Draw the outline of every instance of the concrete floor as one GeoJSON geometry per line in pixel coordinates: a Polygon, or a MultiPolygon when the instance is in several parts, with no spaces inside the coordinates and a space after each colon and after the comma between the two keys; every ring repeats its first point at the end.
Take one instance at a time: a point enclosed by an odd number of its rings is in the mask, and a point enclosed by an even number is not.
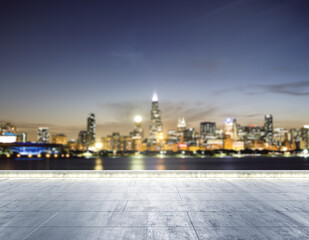
{"type": "Polygon", "coordinates": [[[113,179],[0,179],[0,239],[10,240],[35,239],[77,240],[108,239],[243,239],[309,239],[309,179],[150,179],[113,179]]]}

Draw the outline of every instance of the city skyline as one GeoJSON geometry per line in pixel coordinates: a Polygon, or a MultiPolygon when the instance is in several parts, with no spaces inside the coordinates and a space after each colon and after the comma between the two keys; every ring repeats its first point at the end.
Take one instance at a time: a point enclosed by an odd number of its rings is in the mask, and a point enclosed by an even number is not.
{"type": "Polygon", "coordinates": [[[271,113],[274,117],[275,127],[298,128],[308,123],[309,117],[307,106],[309,95],[308,67],[309,63],[308,45],[309,35],[307,24],[309,7],[306,1],[283,1],[172,1],[157,2],[132,1],[128,2],[74,1],[74,5],[69,1],[56,2],[26,1],[28,2],[8,1],[2,4],[0,11],[1,20],[0,25],[0,80],[2,84],[0,91],[0,123],[10,122],[27,132],[36,137],[38,126],[49,126],[52,133],[63,133],[72,138],[77,138],[79,131],[86,128],[85,117],[92,112],[96,114],[97,123],[97,136],[104,136],[117,131],[124,135],[128,134],[134,127],[134,117],[140,114],[143,118],[143,128],[148,136],[150,103],[152,90],[158,91],[164,131],[175,127],[179,117],[185,117],[189,126],[198,129],[201,121],[215,121],[219,127],[223,125],[223,119],[230,117],[236,118],[238,123],[245,125],[255,124],[262,127],[264,115],[271,113]]]}
{"type": "MultiPolygon", "coordinates": [[[[162,113],[159,106],[159,99],[156,91],[154,91],[152,97],[150,111],[148,111],[149,119],[154,119],[152,120],[144,121],[145,116],[137,114],[131,120],[129,130],[122,132],[118,129],[105,131],[106,133],[100,134],[104,131],[97,132],[95,113],[89,113],[87,118],[84,119],[85,125],[75,131],[72,136],[67,134],[65,132],[59,132],[55,126],[46,124],[37,125],[36,129],[33,123],[32,128],[27,129],[22,127],[17,126],[14,122],[9,121],[0,123],[1,125],[9,123],[16,127],[18,133],[26,132],[30,141],[34,141],[38,140],[38,128],[39,130],[39,136],[41,129],[47,128],[51,135],[60,134],[64,134],[71,139],[79,139],[81,132],[85,132],[87,134],[86,138],[88,143],[89,142],[94,145],[95,135],[97,135],[98,139],[112,134],[113,133],[119,133],[123,136],[129,136],[138,122],[140,130],[146,133],[146,137],[150,142],[155,140],[158,133],[162,132],[163,136],[166,137],[169,130],[177,130],[179,124],[185,126],[185,129],[193,128],[195,131],[200,132],[202,123],[211,123],[213,122],[218,129],[224,130],[226,123],[227,122],[231,121],[242,127],[248,126],[249,127],[260,127],[262,130],[265,126],[266,118],[271,118],[271,132],[273,132],[273,128],[299,129],[303,127],[308,128],[309,124],[288,128],[276,124],[277,119],[274,122],[272,114],[264,114],[259,124],[250,122],[246,124],[239,122],[239,118],[232,116],[222,119],[222,123],[210,120],[199,120],[196,126],[186,120],[186,117],[180,116],[176,122],[171,125],[165,125],[164,121],[161,122],[161,115],[162,113]],[[150,129],[154,131],[151,135],[150,129]]],[[[266,128],[269,128],[267,123],[266,128]]],[[[99,125],[101,128],[104,127],[99,125]]]]}

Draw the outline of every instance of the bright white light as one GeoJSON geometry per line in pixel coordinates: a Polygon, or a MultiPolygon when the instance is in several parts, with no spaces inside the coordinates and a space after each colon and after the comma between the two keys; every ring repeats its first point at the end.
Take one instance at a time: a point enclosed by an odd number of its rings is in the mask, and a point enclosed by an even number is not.
{"type": "Polygon", "coordinates": [[[156,92],[154,92],[152,98],[152,102],[157,102],[158,101],[158,97],[156,92]]]}
{"type": "Polygon", "coordinates": [[[16,136],[0,136],[0,143],[12,143],[16,142],[16,136]]]}
{"type": "Polygon", "coordinates": [[[101,149],[103,145],[102,144],[101,142],[97,142],[95,145],[97,149],[101,149]]]}
{"type": "Polygon", "coordinates": [[[137,124],[138,123],[142,122],[142,117],[138,115],[139,116],[135,116],[134,120],[137,124]]]}
{"type": "Polygon", "coordinates": [[[308,149],[306,149],[302,152],[306,155],[308,154],[308,149]]]}

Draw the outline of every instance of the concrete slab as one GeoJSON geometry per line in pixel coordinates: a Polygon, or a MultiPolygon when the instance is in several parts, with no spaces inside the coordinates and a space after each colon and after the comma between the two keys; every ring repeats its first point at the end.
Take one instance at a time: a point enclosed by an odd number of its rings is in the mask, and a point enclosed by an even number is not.
{"type": "Polygon", "coordinates": [[[78,178],[14,179],[1,179],[0,184],[0,239],[91,239],[247,239],[309,239],[309,206],[308,202],[309,178],[290,179],[282,178],[259,178],[255,179],[231,178],[131,178],[123,179],[115,178],[102,178],[94,179],[78,178]]]}

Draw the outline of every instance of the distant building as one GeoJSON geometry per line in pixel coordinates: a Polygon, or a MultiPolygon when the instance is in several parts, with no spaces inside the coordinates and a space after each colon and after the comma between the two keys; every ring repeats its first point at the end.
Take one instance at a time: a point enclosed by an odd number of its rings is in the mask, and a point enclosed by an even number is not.
{"type": "Polygon", "coordinates": [[[56,134],[54,135],[53,136],[53,143],[57,144],[66,145],[68,144],[68,139],[66,135],[62,134],[56,134]]]}
{"type": "Polygon", "coordinates": [[[264,127],[264,141],[269,144],[272,145],[273,143],[273,119],[272,115],[268,114],[269,115],[265,115],[264,120],[265,118],[264,127]]]}
{"type": "Polygon", "coordinates": [[[79,132],[78,139],[78,149],[81,150],[86,150],[87,148],[88,142],[87,131],[83,131],[83,130],[79,132]]]}
{"type": "Polygon", "coordinates": [[[236,141],[238,139],[237,132],[237,128],[236,119],[232,118],[228,118],[224,120],[224,135],[226,136],[228,136],[232,139],[230,140],[236,141]]]}
{"type": "Polygon", "coordinates": [[[95,141],[95,135],[96,127],[95,114],[93,113],[91,113],[87,120],[87,134],[88,142],[87,140],[88,146],[90,146],[94,145],[95,141]]]}
{"type": "Polygon", "coordinates": [[[258,126],[252,125],[251,124],[249,128],[248,126],[248,130],[247,139],[250,140],[259,140],[261,139],[262,131],[260,127],[258,126]]]}
{"type": "Polygon", "coordinates": [[[163,130],[161,118],[161,113],[159,109],[159,105],[158,98],[156,93],[154,93],[152,99],[151,119],[151,122],[149,132],[148,145],[154,145],[159,141],[158,137],[159,135],[163,135],[163,130]]]}
{"type": "Polygon", "coordinates": [[[27,133],[25,132],[20,132],[22,133],[18,134],[17,138],[17,142],[24,143],[28,142],[27,141],[27,133]]]}
{"type": "Polygon", "coordinates": [[[121,143],[120,134],[118,132],[114,132],[113,134],[112,132],[112,147],[113,151],[120,151],[121,149],[121,143]]]}
{"type": "Polygon", "coordinates": [[[167,135],[166,143],[169,144],[177,144],[178,140],[177,138],[177,134],[176,131],[171,129],[172,130],[168,130],[167,135]]]}
{"type": "Polygon", "coordinates": [[[47,127],[39,127],[38,130],[38,142],[41,143],[48,143],[49,139],[49,128],[47,127]]]}
{"type": "Polygon", "coordinates": [[[202,139],[205,140],[207,136],[208,137],[215,137],[216,135],[216,123],[214,122],[203,122],[201,123],[200,124],[200,134],[202,139]]]}
{"type": "Polygon", "coordinates": [[[142,139],[144,135],[143,133],[142,124],[142,117],[140,116],[136,116],[134,120],[134,123],[135,127],[133,131],[133,132],[130,133],[130,135],[132,138],[133,139],[142,139]]]}
{"type": "Polygon", "coordinates": [[[185,117],[182,117],[178,119],[177,128],[177,137],[178,141],[183,141],[183,138],[184,132],[186,129],[186,122],[184,118],[185,117]]]}
{"type": "Polygon", "coordinates": [[[188,128],[190,129],[186,129],[184,132],[184,142],[187,143],[188,146],[196,145],[196,132],[194,128],[188,128]]]}
{"type": "Polygon", "coordinates": [[[15,143],[17,139],[16,135],[11,134],[9,135],[0,135],[0,143],[15,143]]]}
{"type": "Polygon", "coordinates": [[[0,135],[3,135],[12,134],[16,135],[17,130],[16,126],[15,126],[10,123],[5,123],[7,124],[2,125],[0,129],[0,135]]]}
{"type": "Polygon", "coordinates": [[[308,135],[309,131],[308,131],[309,129],[305,127],[304,127],[302,128],[301,129],[301,149],[308,149],[308,135]]]}

